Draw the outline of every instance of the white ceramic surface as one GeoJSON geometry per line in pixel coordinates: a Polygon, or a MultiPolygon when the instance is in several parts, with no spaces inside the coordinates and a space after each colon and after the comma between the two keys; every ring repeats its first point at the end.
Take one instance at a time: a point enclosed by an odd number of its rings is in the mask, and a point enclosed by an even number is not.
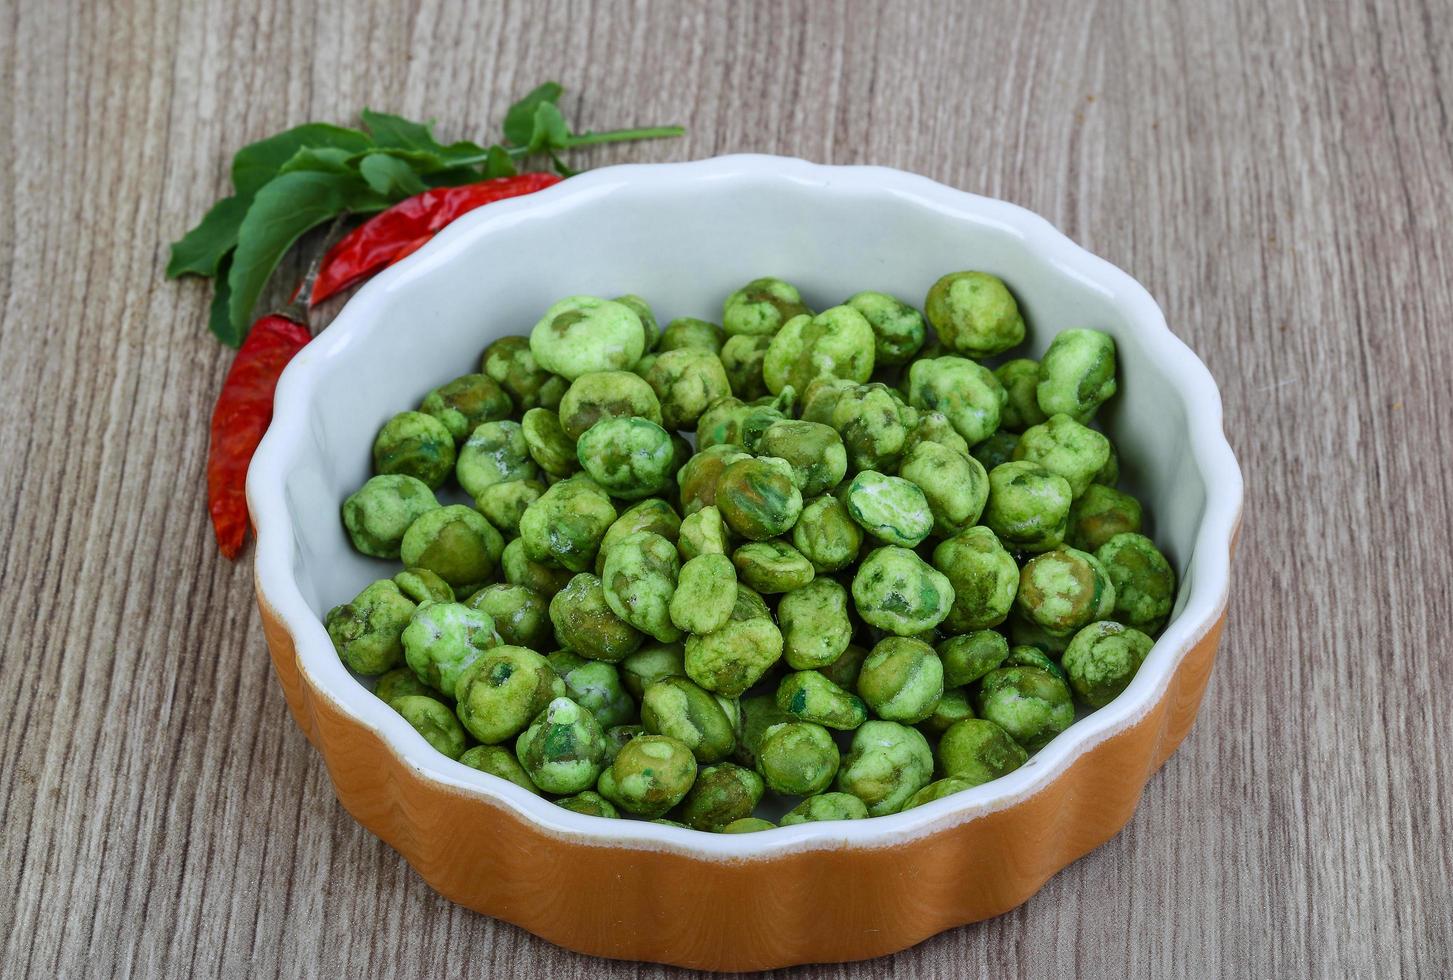
{"type": "Polygon", "coordinates": [[[363,286],[328,329],[292,362],[278,386],[275,419],[252,464],[246,488],[258,535],[255,570],[258,587],[296,640],[300,667],[348,714],[376,731],[419,773],[523,812],[553,833],[597,845],[628,844],[727,859],[814,847],[884,846],[990,812],[1034,794],[1087,748],[1132,724],[1158,699],[1181,655],[1212,626],[1227,602],[1230,543],[1241,508],[1241,473],[1222,432],[1220,396],[1206,367],[1170,331],[1151,296],[1125,273],[1082,249],[1032,212],[887,168],[821,166],[790,158],[738,155],[680,164],[621,166],[592,171],[535,194],[494,204],[461,217],[421,251],[363,286]],[[809,824],[746,835],[710,835],[640,821],[608,820],[577,814],[444,757],[345,670],[323,629],[321,614],[396,566],[354,553],[338,518],[339,505],[370,473],[370,446],[380,424],[442,382],[477,369],[482,349],[497,336],[527,333],[545,307],[563,295],[637,293],[649,299],[661,323],[687,314],[719,322],[721,300],[734,288],[757,276],[778,275],[798,285],[810,307],[822,309],[861,289],[883,290],[919,306],[936,277],[962,268],[993,272],[1012,287],[1029,326],[1028,356],[1038,356],[1056,331],[1079,326],[1106,330],[1118,341],[1120,392],[1100,416],[1121,453],[1123,485],[1144,501],[1150,533],[1178,570],[1180,586],[1171,621],[1130,687],[1110,705],[1083,718],[1007,777],[900,814],[863,821],[809,824]]]}

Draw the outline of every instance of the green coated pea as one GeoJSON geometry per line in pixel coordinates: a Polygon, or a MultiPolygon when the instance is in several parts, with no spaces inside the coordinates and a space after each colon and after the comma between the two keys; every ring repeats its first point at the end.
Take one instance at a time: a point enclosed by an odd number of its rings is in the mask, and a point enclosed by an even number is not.
{"type": "Polygon", "coordinates": [[[390,670],[379,676],[374,690],[375,696],[387,704],[399,697],[407,695],[419,695],[441,699],[441,693],[421,681],[411,669],[404,667],[390,670]]]}
{"type": "Polygon", "coordinates": [[[594,785],[604,765],[604,738],[600,726],[591,712],[567,697],[560,697],[553,700],[517,738],[515,755],[533,783],[546,792],[565,794],[580,792],[594,785]]]}
{"type": "Polygon", "coordinates": [[[843,690],[855,690],[858,677],[862,666],[870,652],[867,648],[850,643],[846,650],[833,662],[817,670],[843,690]]]}
{"type": "Polygon", "coordinates": [[[415,477],[403,474],[374,476],[345,500],[342,509],[342,520],[353,545],[360,553],[374,557],[395,559],[399,557],[402,539],[409,526],[421,515],[440,506],[429,486],[415,477]]]}
{"type": "Polygon", "coordinates": [[[871,720],[865,723],[854,732],[850,749],[837,776],[836,788],[857,797],[866,805],[870,816],[879,816],[898,812],[912,795],[930,782],[934,765],[933,754],[924,736],[914,729],[892,721],[871,720]]]}
{"type": "Polygon", "coordinates": [[[869,814],[866,806],[858,797],[842,792],[825,792],[806,798],[781,817],[780,826],[789,826],[803,823],[842,820],[865,819],[869,814]]]}
{"type": "Polygon", "coordinates": [[[526,587],[544,596],[547,600],[563,589],[572,577],[572,572],[550,563],[531,560],[525,553],[523,539],[517,538],[507,544],[502,554],[501,563],[506,582],[526,587]]]}
{"type": "Polygon", "coordinates": [[[509,395],[516,409],[522,411],[537,407],[553,409],[558,405],[568,385],[565,379],[543,368],[533,355],[527,338],[519,336],[506,336],[492,343],[485,349],[481,361],[483,373],[499,384],[509,395]]]}
{"type": "Polygon", "coordinates": [[[822,376],[841,378],[858,383],[867,382],[872,373],[875,361],[875,337],[868,320],[854,307],[845,305],[831,308],[811,317],[800,315],[786,322],[772,338],[764,359],[763,374],[768,390],[775,394],[789,385],[802,392],[815,379],[822,376]]]}
{"type": "Polygon", "coordinates": [[[617,663],[643,643],[643,635],[617,615],[611,607],[600,579],[588,572],[575,575],[564,589],[551,599],[549,611],[557,640],[562,646],[588,659],[617,663]]]}
{"type": "Polygon", "coordinates": [[[597,556],[597,575],[603,570],[605,557],[613,546],[636,533],[646,531],[665,537],[668,541],[676,542],[682,520],[668,501],[658,498],[646,498],[625,509],[607,531],[602,539],[597,556]]]}
{"type": "Polygon", "coordinates": [[[1001,353],[1023,342],[1025,335],[1025,324],[1014,297],[1002,280],[986,272],[964,271],[947,274],[933,284],[925,301],[925,314],[944,346],[960,354],[978,358],[988,357],[1001,353]]]}
{"type": "Polygon", "coordinates": [[[684,317],[671,320],[664,329],[657,347],[658,353],[681,349],[694,349],[707,351],[714,354],[719,354],[726,339],[725,333],[720,326],[704,320],[688,317],[684,317]]]}
{"type": "Polygon", "coordinates": [[[777,594],[800,588],[813,580],[814,570],[807,558],[789,544],[779,540],[746,543],[733,553],[732,562],[741,581],[757,591],[768,594],[777,594]]]}
{"type": "Polygon", "coordinates": [[[403,594],[415,602],[435,601],[452,602],[456,598],[452,588],[436,574],[426,569],[418,568],[406,568],[395,574],[392,580],[403,594]]]}
{"type": "Polygon", "coordinates": [[[611,764],[621,748],[633,739],[646,733],[644,727],[638,724],[625,724],[608,727],[604,732],[605,748],[604,762],[607,767],[611,764]]]}
{"type": "Polygon", "coordinates": [[[486,744],[499,744],[518,735],[555,698],[565,696],[565,685],[545,658],[531,650],[513,646],[498,646],[487,651],[462,673],[456,684],[458,718],[471,735],[486,744]]]}
{"type": "Polygon", "coordinates": [[[373,444],[373,459],[375,472],[382,475],[402,474],[415,477],[432,489],[438,489],[453,471],[456,455],[454,438],[443,422],[422,412],[409,411],[397,414],[381,428],[373,444]]]}
{"type": "Polygon", "coordinates": [[[519,523],[528,507],[545,494],[546,488],[544,484],[534,479],[523,479],[491,484],[484,488],[475,498],[475,507],[497,528],[512,538],[518,536],[519,523]]]}
{"type": "Polygon", "coordinates": [[[885,546],[872,551],[859,567],[852,584],[852,593],[858,614],[866,623],[900,636],[910,636],[935,627],[947,617],[954,600],[954,592],[948,578],[924,562],[912,551],[894,546],[885,546]]]}
{"type": "Polygon", "coordinates": [[[1060,656],[1074,633],[1050,631],[1024,616],[1016,610],[1007,621],[1006,626],[1011,640],[1015,647],[1033,647],[1053,656],[1060,656]]]}
{"type": "Polygon", "coordinates": [[[1111,538],[1096,551],[1096,556],[1114,585],[1116,594],[1113,617],[1126,625],[1151,634],[1158,632],[1170,614],[1175,598],[1176,579],[1174,571],[1164,556],[1149,538],[1136,533],[1122,533],[1111,538]]]}
{"type": "Polygon", "coordinates": [[[645,418],[605,418],[581,436],[577,444],[577,456],[586,473],[601,487],[615,497],[632,500],[661,492],[671,480],[674,451],[669,434],[660,426],[645,418]]]}
{"type": "Polygon", "coordinates": [[[540,366],[572,381],[584,374],[596,371],[628,370],[639,360],[645,349],[645,331],[639,316],[629,307],[618,302],[585,296],[575,296],[561,300],[549,308],[530,334],[530,351],[540,366]]]}
{"type": "Polygon", "coordinates": [[[973,683],[1003,664],[1009,655],[1009,643],[1001,633],[991,629],[980,629],[947,638],[936,647],[943,667],[945,685],[954,688],[973,683]]]}
{"type": "Polygon", "coordinates": [[[1112,487],[1096,483],[1091,485],[1073,503],[1070,511],[1067,538],[1069,545],[1081,550],[1093,552],[1117,534],[1140,532],[1142,524],[1142,506],[1134,497],[1112,487]]]}
{"type": "Polygon", "coordinates": [[[688,747],[678,740],[667,736],[647,734],[637,737],[622,747],[610,767],[602,771],[598,787],[600,794],[624,811],[648,818],[656,818],[667,812],[683,799],[694,783],[697,773],[696,761],[688,747]]]}
{"type": "Polygon", "coordinates": [[[738,444],[720,443],[701,449],[682,467],[677,476],[680,489],[683,513],[688,517],[705,507],[715,507],[720,478],[727,467],[734,461],[752,458],[738,444]]]}
{"type": "Polygon", "coordinates": [[[776,706],[775,694],[760,694],[742,698],[737,702],[740,721],[740,730],[733,758],[742,765],[755,768],[757,749],[766,730],[778,724],[795,720],[776,706]]]}
{"type": "Polygon", "coordinates": [[[565,478],[576,472],[579,466],[574,441],[564,431],[557,413],[549,409],[537,407],[526,412],[521,421],[521,428],[529,454],[542,471],[552,477],[565,478]]]}
{"type": "Polygon", "coordinates": [[[686,676],[684,661],[684,652],[682,644],[648,644],[628,655],[620,663],[621,679],[628,692],[638,701],[643,697],[645,688],[656,681],[669,676],[686,676]]]}
{"type": "Polygon", "coordinates": [[[559,407],[559,422],[566,438],[574,441],[603,419],[640,417],[659,425],[663,419],[660,404],[655,392],[646,380],[629,371],[601,371],[583,375],[574,381],[561,400],[559,407]]]}
{"type": "Polygon", "coordinates": [[[748,818],[762,798],[765,786],[761,777],[755,771],[727,762],[701,768],[694,784],[682,802],[681,817],[687,825],[698,830],[720,832],[728,824],[748,818]]]}
{"type": "Polygon", "coordinates": [[[406,695],[395,699],[389,706],[398,713],[436,750],[451,759],[458,759],[464,751],[468,740],[458,720],[450,709],[435,698],[417,695],[406,695]]]}
{"type": "Polygon", "coordinates": [[[585,659],[567,650],[559,650],[551,654],[546,658],[565,684],[567,697],[591,712],[602,728],[622,725],[634,718],[636,712],[635,703],[623,685],[618,665],[602,661],[585,659]]]}
{"type": "Polygon", "coordinates": [[[495,380],[483,374],[467,374],[435,389],[425,396],[419,410],[436,418],[449,430],[456,443],[462,443],[481,423],[509,418],[514,406],[509,396],[495,380]]]}
{"type": "Polygon", "coordinates": [[[732,531],[752,541],[764,541],[789,531],[802,512],[802,496],[792,479],[792,468],[785,460],[769,457],[738,459],[728,464],[717,482],[714,502],[732,531]]]}
{"type": "Polygon", "coordinates": [[[1116,622],[1103,621],[1091,624],[1080,630],[1070,642],[1063,655],[1063,667],[1068,677],[1068,683],[1080,700],[1094,710],[1113,701],[1130,683],[1153,647],[1154,641],[1143,632],[1116,622]]]}
{"type": "Polygon", "coordinates": [[[1064,683],[1068,684],[1068,676],[1061,666],[1039,647],[1027,645],[1018,645],[1011,648],[1010,653],[1004,662],[1004,666],[1028,666],[1044,670],[1052,674],[1064,683]]]}
{"type": "Polygon", "coordinates": [[[1070,691],[1067,685],[1052,673],[1034,667],[1004,667],[992,671],[981,680],[976,706],[979,717],[994,723],[1002,728],[1018,743],[1031,751],[1039,749],[1068,727],[1075,719],[1070,691]]]}
{"type": "Polygon", "coordinates": [[[1108,618],[1115,607],[1116,591],[1103,565],[1093,555],[1073,549],[1062,548],[1035,556],[1022,567],[1016,605],[1020,614],[1052,633],[1066,634],[1094,621],[1108,618]]]}
{"type": "Polygon", "coordinates": [[[483,423],[475,429],[459,451],[455,470],[460,483],[466,493],[476,497],[487,487],[496,483],[518,480],[534,480],[540,474],[529,454],[520,423],[504,420],[483,423]]]}
{"type": "Polygon", "coordinates": [[[614,613],[624,621],[661,642],[673,642],[681,638],[681,631],[671,622],[670,609],[679,570],[679,561],[675,545],[661,535],[640,530],[629,535],[611,548],[606,558],[601,579],[607,604],[614,613]]]}
{"type": "MultiPolygon", "coordinates": [[[[737,697],[758,681],[780,658],[783,645],[782,634],[764,610],[763,615],[738,619],[735,610],[731,621],[718,630],[704,635],[691,634],[686,638],[684,663],[687,675],[704,688],[727,697],[737,697]]],[[[738,585],[738,597],[742,597],[744,586],[738,585]]]]}
{"type": "Polygon", "coordinates": [[[920,444],[931,443],[946,448],[961,455],[971,455],[969,444],[953,427],[946,415],[941,412],[932,410],[918,411],[917,423],[911,431],[904,453],[905,457],[911,455],[920,444]]]}
{"type": "Polygon", "coordinates": [[[844,495],[849,514],[868,534],[885,543],[911,549],[927,537],[933,528],[934,518],[923,490],[911,481],[870,470],[864,470],[856,475],[848,485],[844,495]]]}
{"type": "Polygon", "coordinates": [[[745,817],[731,822],[721,827],[719,832],[728,834],[745,833],[751,833],[768,830],[775,829],[775,825],[770,821],[762,818],[752,817],[745,817]]]}
{"type": "Polygon", "coordinates": [[[718,509],[714,506],[705,506],[687,516],[681,523],[677,541],[678,551],[684,563],[704,555],[725,555],[728,546],[727,531],[718,509]]]}
{"type": "Polygon", "coordinates": [[[520,521],[520,533],[525,557],[537,562],[548,560],[577,573],[591,568],[602,537],[617,517],[617,512],[607,493],[590,479],[576,477],[550,485],[544,495],[527,509],[520,521]]]}
{"type": "Polygon", "coordinates": [[[811,312],[803,303],[799,291],[788,282],[772,277],[754,279],[728,296],[723,305],[722,325],[728,336],[742,335],[769,336],[776,333],[782,325],[793,317],[811,312]]]}
{"type": "Polygon", "coordinates": [[[1019,440],[1019,435],[1002,429],[972,448],[971,454],[987,471],[991,471],[1000,464],[1011,461],[1019,440]]]}
{"type": "Polygon", "coordinates": [[[473,591],[488,581],[494,574],[504,548],[503,536],[481,514],[464,505],[449,505],[425,512],[410,525],[401,542],[401,558],[406,566],[419,567],[433,572],[460,593],[473,591]]]}
{"type": "Polygon", "coordinates": [[[838,686],[818,671],[804,670],[787,673],[777,688],[776,699],[778,707],[795,718],[840,730],[853,730],[867,721],[867,711],[862,699],[838,686]]]}
{"type": "Polygon", "coordinates": [[[1117,389],[1115,343],[1109,335],[1097,330],[1074,329],[1062,331],[1054,338],[1040,361],[1040,380],[1035,392],[1039,407],[1047,416],[1066,414],[1081,422],[1087,422],[1104,402],[1114,395],[1117,389]]]}
{"type": "Polygon", "coordinates": [[[980,364],[962,357],[947,356],[915,361],[909,370],[909,404],[918,409],[942,412],[956,431],[972,446],[991,436],[999,425],[1000,417],[1007,395],[994,374],[980,364]]]}
{"type": "Polygon", "coordinates": [[[420,679],[451,698],[455,697],[458,678],[487,650],[500,644],[501,638],[489,613],[455,602],[429,602],[417,607],[402,637],[407,664],[420,679]]]}
{"type": "Polygon", "coordinates": [[[415,609],[415,603],[404,596],[392,581],[384,580],[369,584],[352,600],[329,611],[325,618],[325,628],[344,664],[355,672],[366,676],[379,675],[396,667],[404,661],[402,635],[415,609]]]}
{"type": "Polygon", "coordinates": [[[668,676],[647,685],[641,703],[641,723],[651,734],[668,735],[684,743],[701,763],[712,763],[729,757],[736,745],[736,729],[739,713],[734,701],[709,692],[686,677],[668,676]]]}
{"type": "Polygon", "coordinates": [[[885,293],[864,290],[847,299],[846,304],[862,314],[868,322],[874,335],[875,362],[878,367],[898,366],[907,363],[921,349],[926,337],[925,318],[916,309],[885,293]]]}
{"type": "Polygon", "coordinates": [[[555,801],[557,806],[578,813],[605,818],[619,818],[619,813],[613,804],[598,793],[592,790],[587,790],[555,801]]]}
{"type": "Polygon", "coordinates": [[[936,738],[958,721],[975,717],[967,691],[963,688],[946,689],[929,716],[917,726],[929,737],[936,738]]]}
{"type": "Polygon", "coordinates": [[[721,554],[702,554],[686,562],[681,568],[676,588],[670,603],[670,617],[675,626],[686,633],[705,634],[721,628],[729,621],[735,601],[737,576],[731,560],[721,554]]]}
{"type": "Polygon", "coordinates": [[[839,658],[850,643],[853,627],[848,610],[849,597],[846,589],[836,581],[826,578],[818,578],[784,594],[778,604],[777,614],[784,641],[784,656],[787,664],[795,670],[806,670],[826,666],[839,658]]]}
{"type": "Polygon", "coordinates": [[[1025,461],[1013,461],[997,466],[989,472],[990,492],[982,520],[1006,545],[1023,551],[1040,552],[1052,550],[1061,544],[1068,527],[1069,509],[1074,495],[1068,481],[1036,463],[1025,461]]]}
{"type": "Polygon", "coordinates": [[[916,415],[909,415],[894,392],[885,385],[875,383],[846,389],[838,396],[831,409],[830,424],[840,435],[844,443],[851,467],[856,470],[893,470],[916,423],[916,415]]]}
{"type": "Polygon", "coordinates": [[[792,531],[792,543],[811,563],[818,574],[834,572],[847,567],[856,559],[863,541],[863,532],[851,516],[846,505],[834,496],[821,496],[807,502],[792,531]]]}
{"type": "Polygon", "coordinates": [[[933,518],[933,530],[940,536],[948,537],[974,525],[981,515],[988,496],[989,485],[987,473],[979,462],[971,457],[933,442],[919,442],[904,459],[899,471],[899,476],[915,485],[922,491],[933,518]]]}
{"type": "Polygon", "coordinates": [[[661,353],[643,375],[659,400],[663,423],[667,429],[694,429],[705,410],[716,401],[733,393],[726,371],[720,359],[711,351],[684,349],[661,353]]]}
{"type": "Polygon", "coordinates": [[[773,339],[770,335],[738,335],[727,338],[719,354],[719,359],[727,376],[731,393],[740,400],[749,401],[771,393],[765,378],[766,358],[773,339]]]}
{"type": "Polygon", "coordinates": [[[797,420],[781,420],[770,425],[759,439],[757,449],[761,454],[786,460],[793,470],[794,480],[804,498],[818,496],[831,490],[839,484],[847,472],[847,453],[840,436],[829,425],[797,420]]]}
{"type": "Polygon", "coordinates": [[[1114,487],[1118,484],[1120,471],[1118,451],[1112,441],[1110,445],[1109,459],[1106,464],[1094,477],[1093,484],[1114,487]]]}
{"type": "Polygon", "coordinates": [[[929,644],[909,637],[889,636],[876,644],[862,665],[857,681],[857,692],[878,718],[910,724],[921,722],[932,714],[944,692],[943,668],[937,654],[929,644]]]}
{"type": "Polygon", "coordinates": [[[974,784],[967,780],[957,777],[946,777],[930,783],[910,797],[903,806],[901,810],[906,811],[955,794],[964,790],[972,788],[974,784]]]}
{"type": "Polygon", "coordinates": [[[940,768],[949,777],[965,781],[970,787],[989,782],[1017,769],[1027,761],[1028,753],[1002,727],[990,720],[973,718],[958,722],[945,732],[938,743],[936,754],[940,768]]]}
{"type": "Polygon", "coordinates": [[[1020,358],[1007,361],[993,371],[1006,393],[1006,401],[1001,412],[1001,426],[1012,432],[1022,432],[1047,420],[1047,416],[1040,410],[1037,399],[1037,387],[1040,380],[1039,363],[1031,359],[1020,358]]]}
{"type": "Polygon", "coordinates": [[[1025,430],[1013,452],[1013,458],[1037,463],[1049,471],[1062,477],[1070,484],[1072,495],[1077,498],[1090,486],[1097,473],[1108,463],[1111,443],[1102,434],[1079,423],[1067,415],[1058,414],[1050,417],[1046,422],[1025,430]]]}
{"type": "Polygon", "coordinates": [[[756,767],[768,788],[778,793],[807,796],[822,792],[830,785],[839,768],[840,753],[828,730],[819,724],[793,720],[773,725],[763,732],[756,751],[756,767]]]}
{"type": "Polygon", "coordinates": [[[627,307],[636,313],[642,324],[644,350],[649,351],[653,350],[659,342],[661,331],[654,314],[648,302],[643,298],[633,293],[615,297],[613,301],[627,307]]]}
{"type": "Polygon", "coordinates": [[[478,745],[464,751],[459,757],[458,761],[466,766],[511,782],[529,792],[537,794],[540,792],[511,750],[506,747],[497,745],[478,745]]]}

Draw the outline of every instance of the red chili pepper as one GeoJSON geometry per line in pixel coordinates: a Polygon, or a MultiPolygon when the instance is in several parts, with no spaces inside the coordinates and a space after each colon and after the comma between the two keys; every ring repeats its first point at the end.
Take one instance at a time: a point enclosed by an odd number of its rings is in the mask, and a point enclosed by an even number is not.
{"type": "Polygon", "coordinates": [[[245,494],[245,480],[249,463],[271,420],[275,387],[284,367],[310,340],[308,327],[282,314],[270,314],[254,322],[229,370],[212,415],[207,466],[209,509],[219,547],[226,558],[235,559],[241,552],[249,525],[245,494]]]}
{"type": "Polygon", "coordinates": [[[467,185],[435,188],[406,199],[374,216],[355,229],[328,251],[310,295],[310,305],[315,305],[370,276],[421,247],[445,226],[467,212],[498,200],[534,192],[559,182],[562,178],[552,173],[526,173],[515,176],[495,178],[467,185]]]}

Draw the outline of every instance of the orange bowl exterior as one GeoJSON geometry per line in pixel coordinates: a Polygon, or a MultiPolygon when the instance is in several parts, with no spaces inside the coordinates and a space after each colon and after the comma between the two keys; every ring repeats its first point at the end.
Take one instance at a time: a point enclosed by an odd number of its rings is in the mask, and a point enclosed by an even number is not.
{"type": "Polygon", "coordinates": [[[555,836],[502,807],[419,776],[375,733],[346,715],[299,671],[292,637],[259,593],[259,603],[272,661],[296,723],[323,756],[340,802],[358,821],[403,855],[432,888],[455,903],[510,922],[566,948],[597,956],[654,961],[710,970],[760,970],[801,963],[866,959],[895,952],[946,929],[998,915],[1026,901],[1056,872],[1114,836],[1132,816],[1145,783],[1178,746],[1194,722],[1224,626],[1225,612],[1182,658],[1161,698],[1135,723],[1087,750],[1047,787],[1014,805],[890,846],[845,846],[736,861],[620,846],[600,848],[555,836]]]}

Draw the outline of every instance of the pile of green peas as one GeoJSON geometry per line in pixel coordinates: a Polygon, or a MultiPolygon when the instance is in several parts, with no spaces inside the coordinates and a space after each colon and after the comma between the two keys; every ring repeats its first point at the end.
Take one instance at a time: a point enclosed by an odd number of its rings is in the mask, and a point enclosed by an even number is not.
{"type": "Polygon", "coordinates": [[[815,314],[792,284],[757,278],[725,299],[721,325],[685,317],[661,327],[643,298],[568,297],[549,308],[528,336],[506,336],[485,348],[480,371],[446,383],[381,427],[373,446],[374,476],[342,503],[342,521],[357,551],[405,566],[326,614],[326,628],[344,662],[442,754],[587,815],[641,818],[713,832],[751,832],[775,826],[758,813],[782,813],[780,824],[889,815],[1007,775],[1087,711],[1109,703],[1129,684],[1170,614],[1176,584],[1171,565],[1142,530],[1142,504],[1117,487],[1118,455],[1092,421],[1117,388],[1115,342],[1097,329],[1063,330],[1039,360],[1001,358],[1026,337],[1017,299],[996,276],[966,270],[941,277],[919,310],[883,292],[862,292],[815,314]],[[453,480],[474,505],[443,503],[436,494],[453,480]]]}

